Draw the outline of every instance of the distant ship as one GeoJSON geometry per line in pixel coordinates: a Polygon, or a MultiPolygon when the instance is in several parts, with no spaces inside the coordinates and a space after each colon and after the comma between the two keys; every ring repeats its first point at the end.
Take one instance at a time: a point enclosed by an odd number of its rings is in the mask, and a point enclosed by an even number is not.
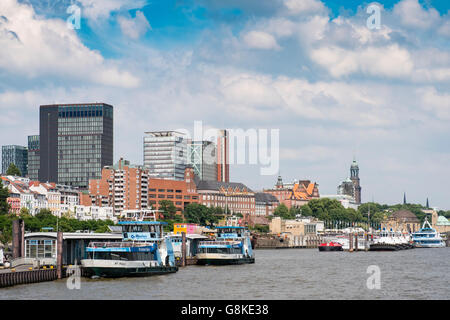
{"type": "Polygon", "coordinates": [[[236,264],[255,263],[255,258],[252,249],[251,241],[249,233],[244,227],[232,226],[225,226],[221,227],[217,227],[217,238],[213,241],[200,241],[198,246],[197,255],[197,264],[204,265],[225,265],[236,264]]]}
{"type": "Polygon", "coordinates": [[[426,218],[423,225],[420,230],[412,234],[412,238],[415,246],[419,248],[433,248],[444,247],[446,246],[444,241],[438,232],[433,228],[431,226],[426,218]]]}
{"type": "Polygon", "coordinates": [[[339,243],[330,241],[332,242],[327,242],[321,243],[318,247],[319,251],[343,251],[343,245],[339,243]]]}

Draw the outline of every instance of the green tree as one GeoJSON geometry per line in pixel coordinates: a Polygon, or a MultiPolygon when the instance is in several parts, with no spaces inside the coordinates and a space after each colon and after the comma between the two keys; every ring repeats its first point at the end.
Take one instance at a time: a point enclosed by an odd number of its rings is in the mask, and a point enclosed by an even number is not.
{"type": "Polygon", "coordinates": [[[20,210],[19,215],[22,219],[23,218],[30,216],[30,212],[28,208],[24,207],[23,206],[20,210]]]}
{"type": "Polygon", "coordinates": [[[311,207],[307,204],[306,204],[302,206],[301,207],[301,212],[302,216],[309,217],[307,216],[312,216],[312,211],[311,207]]]}
{"type": "Polygon", "coordinates": [[[212,225],[213,223],[217,222],[218,218],[214,213],[214,209],[209,208],[204,205],[196,203],[189,203],[185,208],[184,212],[184,216],[187,222],[194,223],[204,226],[212,225]]]}
{"type": "Polygon", "coordinates": [[[10,209],[10,205],[8,204],[7,199],[9,196],[9,192],[7,188],[3,186],[2,180],[0,178],[0,215],[8,214],[10,209]]]}
{"type": "Polygon", "coordinates": [[[170,219],[172,220],[176,214],[177,209],[173,203],[172,201],[166,200],[163,200],[159,201],[159,209],[163,214],[165,219],[170,219]]]}
{"type": "Polygon", "coordinates": [[[13,163],[11,163],[8,168],[6,172],[6,175],[17,176],[22,176],[22,174],[18,167],[13,163]]]}
{"type": "Polygon", "coordinates": [[[275,209],[273,214],[274,216],[278,216],[282,218],[283,219],[290,219],[291,217],[288,207],[284,204],[282,203],[275,209]]]}

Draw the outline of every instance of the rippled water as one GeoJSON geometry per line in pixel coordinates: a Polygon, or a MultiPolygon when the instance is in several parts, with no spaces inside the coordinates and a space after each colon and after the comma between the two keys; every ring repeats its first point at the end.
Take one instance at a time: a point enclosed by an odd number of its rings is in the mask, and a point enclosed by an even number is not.
{"type": "Polygon", "coordinates": [[[175,274],[142,278],[100,279],[92,279],[82,278],[80,290],[69,290],[66,286],[66,279],[61,280],[0,289],[0,299],[203,299],[374,299],[450,299],[450,248],[437,248],[435,249],[419,249],[391,252],[320,252],[315,249],[256,250],[256,263],[248,265],[220,266],[189,266],[181,269],[175,274]],[[381,272],[381,289],[368,289],[366,283],[370,274],[366,272],[369,265],[377,265],[381,272]]]}

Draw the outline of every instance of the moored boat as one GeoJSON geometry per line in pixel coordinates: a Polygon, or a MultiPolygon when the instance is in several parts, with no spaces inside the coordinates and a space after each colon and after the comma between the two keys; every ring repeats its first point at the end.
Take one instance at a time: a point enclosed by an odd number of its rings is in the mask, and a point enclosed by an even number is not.
{"type": "Polygon", "coordinates": [[[342,244],[336,242],[332,242],[321,243],[318,247],[320,252],[321,251],[343,251],[343,247],[342,244]]]}
{"type": "Polygon", "coordinates": [[[122,226],[122,242],[96,242],[90,243],[86,250],[86,258],[81,261],[82,266],[86,270],[88,274],[103,277],[145,276],[157,275],[176,272],[178,269],[175,264],[175,260],[171,241],[163,237],[163,226],[166,222],[150,221],[120,221],[118,224],[122,226]]]}
{"type": "Polygon", "coordinates": [[[430,224],[426,218],[423,225],[420,230],[412,234],[412,239],[415,247],[422,248],[434,248],[445,247],[446,245],[443,239],[440,235],[430,224]]]}
{"type": "Polygon", "coordinates": [[[217,239],[212,241],[200,241],[198,247],[196,258],[197,258],[197,264],[204,265],[222,265],[239,264],[254,263],[255,259],[252,248],[250,236],[247,230],[243,227],[226,226],[224,227],[217,227],[217,239]]]}

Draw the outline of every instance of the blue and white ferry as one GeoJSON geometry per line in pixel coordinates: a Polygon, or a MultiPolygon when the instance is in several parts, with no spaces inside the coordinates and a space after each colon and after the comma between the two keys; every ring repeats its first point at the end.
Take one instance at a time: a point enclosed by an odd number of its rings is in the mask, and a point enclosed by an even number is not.
{"type": "Polygon", "coordinates": [[[225,226],[221,227],[217,227],[217,236],[215,241],[200,241],[198,245],[196,259],[197,257],[197,264],[204,265],[222,265],[237,264],[254,263],[255,259],[251,243],[249,232],[244,227],[232,226],[225,226]]]}
{"type": "Polygon", "coordinates": [[[175,260],[171,241],[164,238],[163,230],[163,226],[167,222],[151,221],[119,221],[118,223],[122,228],[122,242],[92,242],[86,249],[86,258],[81,261],[82,266],[92,275],[103,277],[147,276],[164,274],[177,272],[178,268],[175,264],[175,260]]]}
{"type": "Polygon", "coordinates": [[[438,232],[431,226],[429,222],[425,219],[423,226],[420,230],[412,234],[412,239],[415,246],[419,248],[433,248],[444,247],[446,246],[444,241],[438,232]]]}

